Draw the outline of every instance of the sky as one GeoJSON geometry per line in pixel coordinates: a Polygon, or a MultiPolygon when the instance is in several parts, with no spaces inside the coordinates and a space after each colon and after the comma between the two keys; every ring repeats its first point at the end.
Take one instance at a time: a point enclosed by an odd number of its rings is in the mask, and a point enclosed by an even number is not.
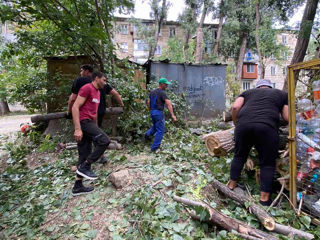
{"type": "MultiPolygon", "coordinates": [[[[118,16],[126,17],[130,17],[134,16],[135,18],[150,19],[150,7],[148,3],[148,0],[135,0],[135,10],[134,14],[127,15],[123,15],[115,14],[118,16]]],[[[176,21],[178,17],[182,12],[185,6],[184,1],[186,0],[169,0],[171,7],[169,8],[167,21],[168,20],[172,21],[176,21]]],[[[304,6],[306,5],[303,5],[299,8],[298,8],[293,17],[291,17],[289,22],[288,25],[292,27],[295,27],[298,22],[300,22],[303,14],[304,6]]],[[[212,16],[207,16],[205,22],[208,23],[218,23],[218,19],[212,19],[212,16]]]]}

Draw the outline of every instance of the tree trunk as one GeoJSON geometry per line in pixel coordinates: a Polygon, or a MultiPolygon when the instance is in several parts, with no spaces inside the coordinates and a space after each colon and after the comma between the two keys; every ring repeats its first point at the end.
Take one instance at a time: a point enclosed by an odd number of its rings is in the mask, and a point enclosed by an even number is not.
{"type": "Polygon", "coordinates": [[[197,34],[196,51],[195,62],[196,64],[200,64],[202,60],[202,56],[203,48],[202,50],[203,36],[203,26],[204,22],[207,12],[207,10],[208,8],[206,3],[204,3],[203,9],[201,17],[199,24],[199,26],[197,30],[197,34]]]}
{"type": "Polygon", "coordinates": [[[205,141],[205,144],[208,151],[211,156],[223,156],[234,149],[234,145],[235,145],[233,138],[233,134],[234,128],[232,128],[227,130],[214,132],[208,134],[202,137],[205,141]]]}
{"type": "Polygon", "coordinates": [[[220,5],[219,23],[218,27],[217,36],[217,40],[216,38],[215,43],[212,53],[213,57],[214,55],[218,55],[219,44],[220,42],[222,30],[224,17],[223,10],[222,11],[224,3],[223,0],[221,0],[220,5]]]}
{"type": "MultiPolygon", "coordinates": [[[[295,49],[292,59],[291,64],[296,64],[294,63],[302,62],[304,59],[309,42],[314,20],[319,0],[308,0],[305,8],[300,27],[298,38],[295,49]]],[[[295,86],[296,86],[298,78],[299,71],[295,71],[295,86]]],[[[283,89],[283,90],[287,90],[288,86],[287,77],[284,84],[283,89]]]]}
{"type": "MultiPolygon", "coordinates": [[[[245,238],[245,239],[249,239],[272,240],[277,240],[278,238],[267,233],[252,227],[246,223],[243,222],[239,220],[231,218],[221,213],[215,209],[208,205],[204,203],[195,201],[180,197],[174,195],[173,199],[178,202],[182,203],[189,206],[200,206],[208,210],[210,216],[208,221],[213,223],[215,225],[219,226],[228,231],[231,232],[235,231],[238,234],[243,234],[245,238]]],[[[197,215],[191,214],[191,216],[195,216],[197,215]]]]}
{"type": "Polygon", "coordinates": [[[244,58],[247,45],[248,35],[247,33],[243,32],[241,35],[241,45],[238,57],[237,63],[236,76],[236,80],[240,81],[242,77],[242,70],[244,58]]]}
{"type": "MultiPolygon", "coordinates": [[[[50,113],[42,115],[38,115],[31,117],[31,122],[33,123],[46,121],[58,119],[65,118],[67,117],[67,113],[65,112],[57,112],[55,113],[50,113]]],[[[117,115],[123,113],[123,107],[109,107],[111,108],[106,108],[106,115],[117,115]]]]}
{"type": "Polygon", "coordinates": [[[153,45],[152,43],[151,46],[149,53],[149,59],[152,59],[154,56],[156,50],[159,37],[159,36],[163,22],[165,17],[166,5],[166,0],[163,0],[162,3],[161,11],[159,15],[157,14],[155,14],[155,21],[156,29],[154,37],[155,41],[153,45]]]}
{"type": "Polygon", "coordinates": [[[309,239],[313,239],[314,237],[312,234],[287,226],[282,225],[275,222],[273,218],[262,208],[258,205],[253,202],[248,196],[246,196],[243,190],[239,188],[233,189],[235,190],[230,190],[226,185],[221,183],[215,179],[211,183],[214,188],[221,192],[228,197],[232,199],[245,206],[247,202],[251,202],[250,203],[248,210],[255,214],[264,227],[270,231],[278,233],[289,236],[302,238],[309,239]]]}
{"type": "Polygon", "coordinates": [[[259,9],[260,5],[260,0],[257,0],[256,5],[256,29],[255,34],[256,44],[259,60],[260,78],[260,79],[264,79],[264,74],[265,74],[263,62],[260,46],[260,37],[259,33],[260,25],[260,13],[259,9]]]}
{"type": "Polygon", "coordinates": [[[8,104],[6,100],[0,100],[0,116],[4,115],[9,113],[10,111],[8,104]]]}

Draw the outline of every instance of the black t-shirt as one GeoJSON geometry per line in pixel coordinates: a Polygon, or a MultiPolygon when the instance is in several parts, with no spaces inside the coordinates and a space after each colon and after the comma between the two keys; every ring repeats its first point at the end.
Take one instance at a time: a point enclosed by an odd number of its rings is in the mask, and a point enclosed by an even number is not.
{"type": "Polygon", "coordinates": [[[105,111],[106,107],[106,102],[105,95],[110,93],[113,89],[108,83],[107,83],[104,88],[99,90],[100,92],[100,103],[98,107],[98,114],[104,114],[106,110],[105,111]]]}
{"type": "Polygon", "coordinates": [[[73,94],[78,94],[79,91],[81,87],[85,85],[86,84],[91,83],[92,79],[89,77],[80,77],[76,79],[73,82],[72,88],[71,91],[73,94]]]}
{"type": "Polygon", "coordinates": [[[155,89],[150,92],[150,97],[149,95],[150,101],[150,106],[151,104],[151,97],[158,95],[157,96],[156,102],[155,106],[156,104],[156,109],[153,109],[151,105],[151,109],[154,110],[158,110],[163,111],[164,109],[165,100],[169,98],[167,96],[165,92],[165,91],[159,88],[155,89]]]}
{"type": "Polygon", "coordinates": [[[277,89],[267,88],[257,88],[246,91],[238,96],[244,98],[244,103],[238,114],[237,118],[238,120],[237,125],[245,124],[250,123],[264,123],[274,128],[278,129],[279,121],[279,117],[284,105],[288,105],[288,100],[287,93],[283,91],[277,89]]]}
{"type": "MultiPolygon", "coordinates": [[[[113,88],[107,83],[104,88],[99,90],[100,92],[100,103],[98,109],[98,114],[103,114],[105,113],[106,105],[105,95],[110,93],[111,92],[113,88]]],[[[92,82],[92,79],[89,77],[80,77],[76,79],[75,79],[72,86],[71,92],[74,94],[78,94],[79,91],[81,87],[87,84],[92,82]]]]}

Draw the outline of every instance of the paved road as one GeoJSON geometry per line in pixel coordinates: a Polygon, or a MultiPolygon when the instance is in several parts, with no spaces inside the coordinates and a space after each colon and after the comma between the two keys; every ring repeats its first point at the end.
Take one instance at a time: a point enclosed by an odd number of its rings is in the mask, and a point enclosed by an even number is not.
{"type": "Polygon", "coordinates": [[[23,123],[27,123],[27,122],[31,124],[31,120],[30,118],[34,115],[30,115],[24,114],[26,115],[15,115],[0,117],[0,135],[9,134],[7,133],[15,132],[20,130],[20,124],[23,123]]]}

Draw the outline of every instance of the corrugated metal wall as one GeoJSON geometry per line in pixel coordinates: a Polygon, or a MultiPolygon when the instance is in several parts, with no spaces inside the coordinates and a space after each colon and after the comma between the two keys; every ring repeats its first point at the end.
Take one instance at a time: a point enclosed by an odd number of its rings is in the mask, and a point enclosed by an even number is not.
{"type": "Polygon", "coordinates": [[[150,81],[156,81],[161,77],[165,77],[170,81],[178,86],[178,92],[186,92],[187,103],[191,106],[191,114],[196,116],[213,117],[225,110],[225,93],[226,65],[193,65],[179,64],[156,62],[151,62],[150,72],[151,74],[150,81]]]}

